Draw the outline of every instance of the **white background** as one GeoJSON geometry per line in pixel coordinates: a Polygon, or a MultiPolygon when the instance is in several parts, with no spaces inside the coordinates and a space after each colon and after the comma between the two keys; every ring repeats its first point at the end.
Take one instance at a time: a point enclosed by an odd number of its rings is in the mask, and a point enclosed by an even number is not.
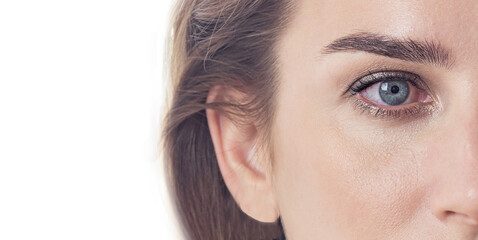
{"type": "Polygon", "coordinates": [[[164,192],[165,187],[161,172],[157,146],[160,120],[160,107],[164,97],[162,84],[163,45],[170,0],[83,0],[79,1],[51,0],[0,0],[0,239],[179,239],[173,218],[168,215],[171,210],[164,192]]]}

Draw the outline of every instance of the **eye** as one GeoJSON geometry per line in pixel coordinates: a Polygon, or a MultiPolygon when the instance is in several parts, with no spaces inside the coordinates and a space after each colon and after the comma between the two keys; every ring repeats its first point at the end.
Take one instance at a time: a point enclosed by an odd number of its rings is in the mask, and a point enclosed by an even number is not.
{"type": "Polygon", "coordinates": [[[383,72],[371,73],[358,79],[350,86],[348,91],[353,99],[354,109],[360,110],[360,113],[367,113],[374,117],[385,119],[396,119],[408,117],[417,117],[422,114],[428,115],[440,109],[431,96],[429,95],[430,91],[425,82],[417,75],[409,72],[391,71],[385,71],[383,72]]]}
{"type": "Polygon", "coordinates": [[[423,90],[418,87],[417,78],[405,73],[381,73],[377,74],[373,74],[360,80],[363,89],[358,92],[362,99],[362,100],[379,107],[387,107],[391,108],[402,105],[406,105],[414,103],[424,103],[432,101],[431,97],[423,90]]]}

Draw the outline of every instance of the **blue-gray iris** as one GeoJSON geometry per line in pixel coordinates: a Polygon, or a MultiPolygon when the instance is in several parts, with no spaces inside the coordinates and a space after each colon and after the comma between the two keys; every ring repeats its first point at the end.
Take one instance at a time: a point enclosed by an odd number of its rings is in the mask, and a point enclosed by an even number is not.
{"type": "Polygon", "coordinates": [[[407,100],[409,93],[409,89],[408,84],[406,81],[400,80],[392,80],[388,81],[385,81],[380,84],[379,89],[379,93],[381,98],[386,104],[391,105],[399,105],[403,103],[407,100]]]}

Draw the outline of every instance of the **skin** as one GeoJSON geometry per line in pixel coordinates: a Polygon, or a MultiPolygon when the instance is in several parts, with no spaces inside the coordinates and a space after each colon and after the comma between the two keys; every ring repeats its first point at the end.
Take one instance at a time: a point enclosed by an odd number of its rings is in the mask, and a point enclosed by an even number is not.
{"type": "MultiPolygon", "coordinates": [[[[260,221],[271,222],[280,216],[288,239],[294,240],[313,239],[478,239],[478,94],[478,2],[471,0],[441,1],[424,0],[410,1],[365,1],[360,0],[332,1],[301,0],[291,22],[278,44],[280,85],[277,97],[276,113],[271,133],[272,160],[262,156],[251,160],[248,154],[261,132],[253,128],[237,128],[218,113],[208,110],[208,120],[220,167],[228,187],[243,211],[260,221]],[[434,107],[430,115],[419,115],[406,118],[379,118],[354,108],[354,101],[361,96],[344,97],[343,93],[365,72],[379,69],[406,71],[418,75],[429,88],[425,93],[431,98],[434,107]],[[449,67],[406,61],[358,51],[321,54],[322,49],[336,39],[357,32],[367,32],[392,36],[396,38],[438,42],[449,51],[453,64],[449,67]],[[257,170],[250,161],[259,161],[263,167],[257,170]]],[[[212,92],[208,101],[216,100],[220,91],[212,92]]]]}

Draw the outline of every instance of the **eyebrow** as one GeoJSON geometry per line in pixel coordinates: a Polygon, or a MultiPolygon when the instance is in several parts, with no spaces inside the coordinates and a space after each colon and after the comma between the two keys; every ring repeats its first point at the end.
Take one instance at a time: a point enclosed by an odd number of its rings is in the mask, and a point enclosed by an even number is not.
{"type": "Polygon", "coordinates": [[[323,48],[322,54],[330,54],[343,51],[348,52],[361,51],[393,58],[420,63],[427,63],[449,68],[453,65],[450,59],[450,53],[437,42],[429,41],[418,41],[410,39],[401,40],[390,36],[365,32],[360,32],[345,36],[335,40],[331,43],[323,48]]]}

